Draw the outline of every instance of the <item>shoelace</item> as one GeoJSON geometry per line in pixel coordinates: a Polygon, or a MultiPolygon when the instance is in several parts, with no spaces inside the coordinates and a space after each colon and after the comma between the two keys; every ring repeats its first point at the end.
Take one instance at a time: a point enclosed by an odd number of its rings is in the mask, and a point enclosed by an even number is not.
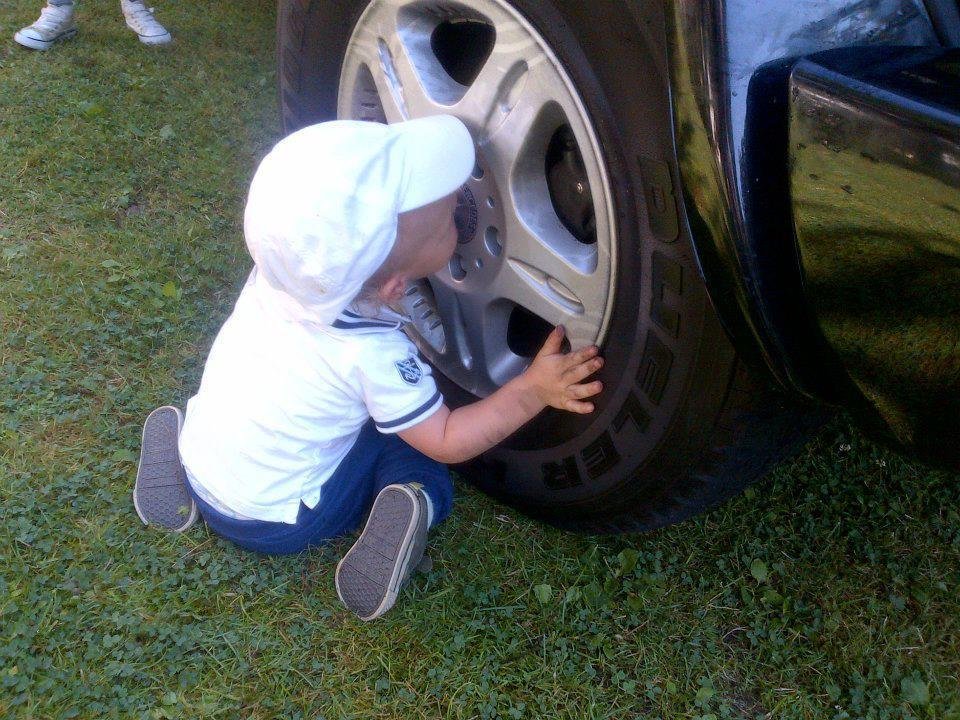
{"type": "Polygon", "coordinates": [[[60,8],[62,6],[44,6],[41,10],[41,14],[37,21],[32,25],[39,30],[55,31],[67,18],[68,12],[60,8]]]}
{"type": "Polygon", "coordinates": [[[149,30],[160,34],[166,30],[163,27],[155,18],[153,14],[155,8],[147,8],[142,4],[138,4],[129,10],[126,14],[127,19],[137,25],[139,30],[149,30]]]}

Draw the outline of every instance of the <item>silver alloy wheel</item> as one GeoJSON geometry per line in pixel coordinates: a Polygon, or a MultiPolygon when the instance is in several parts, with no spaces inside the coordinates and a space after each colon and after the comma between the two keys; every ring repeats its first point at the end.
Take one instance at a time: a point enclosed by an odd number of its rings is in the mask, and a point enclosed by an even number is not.
{"type": "Polygon", "coordinates": [[[517,335],[563,323],[573,347],[602,342],[612,308],[617,251],[611,194],[598,140],[572,82],[542,37],[508,4],[499,0],[471,0],[470,6],[432,0],[373,0],[362,14],[349,41],[341,73],[337,117],[391,122],[443,113],[458,116],[472,132],[477,148],[478,165],[460,193],[458,212],[459,245],[448,268],[410,289],[402,306],[415,320],[415,340],[426,357],[452,380],[475,395],[486,396],[528,366],[533,350],[519,347],[517,335]],[[467,26],[489,28],[489,48],[463,47],[463,52],[478,59],[464,84],[451,76],[437,52],[438,30],[467,26]],[[568,218],[558,213],[557,177],[565,178],[574,201],[592,208],[590,237],[575,235],[568,218]],[[558,145],[566,148],[567,165],[576,164],[574,175],[549,165],[558,145]]]}

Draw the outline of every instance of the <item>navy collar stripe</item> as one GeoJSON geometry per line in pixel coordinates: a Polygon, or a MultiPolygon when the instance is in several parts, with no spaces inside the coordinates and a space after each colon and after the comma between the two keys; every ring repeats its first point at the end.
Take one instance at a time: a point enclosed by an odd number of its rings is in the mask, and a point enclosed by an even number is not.
{"type": "Polygon", "coordinates": [[[374,328],[399,328],[399,323],[360,322],[346,323],[338,319],[332,323],[332,327],[339,329],[344,329],[349,330],[353,329],[374,328]]]}
{"type": "Polygon", "coordinates": [[[392,326],[396,325],[398,322],[379,318],[347,317],[341,317],[336,318],[336,321],[346,324],[354,324],[362,322],[377,323],[392,326]]]}

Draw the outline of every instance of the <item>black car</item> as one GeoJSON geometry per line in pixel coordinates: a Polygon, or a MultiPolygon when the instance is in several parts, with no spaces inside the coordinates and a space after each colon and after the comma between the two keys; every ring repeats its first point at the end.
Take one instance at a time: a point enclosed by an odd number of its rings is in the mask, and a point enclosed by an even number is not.
{"type": "Polygon", "coordinates": [[[448,269],[409,290],[415,340],[440,373],[451,405],[486,395],[525,367],[552,325],[563,322],[574,345],[598,342],[607,361],[600,376],[606,388],[591,416],[546,412],[468,470],[482,488],[540,517],[592,531],[649,529],[687,517],[739,491],[804,440],[832,407],[847,407],[871,432],[934,462],[960,467],[960,50],[960,12],[952,0],[279,0],[278,43],[280,98],[286,130],[335,117],[389,122],[438,113],[460,116],[474,135],[479,161],[458,199],[459,248],[448,269]]]}

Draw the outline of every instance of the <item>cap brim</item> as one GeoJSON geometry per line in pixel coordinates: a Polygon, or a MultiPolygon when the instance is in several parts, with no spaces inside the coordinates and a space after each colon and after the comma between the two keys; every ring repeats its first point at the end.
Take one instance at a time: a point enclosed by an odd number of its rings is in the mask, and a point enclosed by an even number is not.
{"type": "Polygon", "coordinates": [[[475,164],[475,151],[473,141],[467,128],[458,118],[448,115],[437,115],[407,121],[390,126],[404,150],[405,162],[404,184],[399,199],[399,212],[406,212],[429,204],[452,193],[466,181],[475,164]]]}

